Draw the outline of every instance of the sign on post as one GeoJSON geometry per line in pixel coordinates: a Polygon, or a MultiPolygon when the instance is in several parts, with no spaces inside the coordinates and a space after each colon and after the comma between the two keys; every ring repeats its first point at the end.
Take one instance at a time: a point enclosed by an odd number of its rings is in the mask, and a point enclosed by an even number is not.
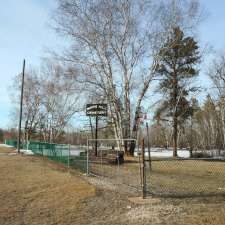
{"type": "Polygon", "coordinates": [[[97,104],[87,104],[86,107],[86,115],[88,116],[92,116],[96,117],[95,135],[95,140],[96,138],[95,145],[95,156],[97,156],[97,150],[98,146],[97,142],[98,136],[98,117],[101,116],[107,116],[107,104],[104,104],[101,103],[97,104]]]}
{"type": "Polygon", "coordinates": [[[89,116],[107,116],[107,104],[87,104],[86,107],[86,115],[89,116]]]}

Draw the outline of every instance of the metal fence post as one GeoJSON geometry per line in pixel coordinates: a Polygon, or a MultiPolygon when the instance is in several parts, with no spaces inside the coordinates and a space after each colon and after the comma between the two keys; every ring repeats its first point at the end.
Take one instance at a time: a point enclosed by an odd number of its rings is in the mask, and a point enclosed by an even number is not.
{"type": "Polygon", "coordinates": [[[138,156],[139,168],[140,178],[140,182],[141,188],[143,186],[142,171],[142,165],[141,156],[141,152],[139,148],[139,143],[140,145],[139,140],[139,132],[137,135],[137,150],[138,156]]]}
{"type": "Polygon", "coordinates": [[[68,146],[68,170],[70,167],[70,143],[68,146]]]}
{"type": "Polygon", "coordinates": [[[142,196],[144,200],[146,197],[146,181],[145,166],[145,148],[144,137],[142,140],[142,196]]]}
{"type": "Polygon", "coordinates": [[[89,174],[89,142],[87,138],[87,160],[86,158],[87,162],[87,167],[86,172],[88,176],[89,174]]]}
{"type": "Polygon", "coordinates": [[[147,124],[146,122],[146,127],[147,137],[147,141],[148,153],[149,167],[150,173],[152,169],[151,155],[150,148],[149,131],[148,122],[147,124]]]}
{"type": "Polygon", "coordinates": [[[103,163],[102,156],[103,158],[102,153],[102,149],[100,150],[101,152],[101,175],[103,178],[103,163]]]}
{"type": "Polygon", "coordinates": [[[119,162],[120,164],[119,159],[120,161],[119,156],[119,149],[117,149],[117,183],[119,181],[120,171],[119,165],[120,167],[119,162]]]}

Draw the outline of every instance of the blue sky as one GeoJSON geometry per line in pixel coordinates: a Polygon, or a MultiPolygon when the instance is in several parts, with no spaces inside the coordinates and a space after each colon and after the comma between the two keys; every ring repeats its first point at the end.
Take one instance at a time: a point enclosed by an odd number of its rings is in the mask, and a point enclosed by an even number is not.
{"type": "MultiPolygon", "coordinates": [[[[10,116],[11,104],[9,94],[9,87],[12,82],[12,78],[22,70],[22,61],[24,57],[29,65],[38,66],[46,48],[53,49],[60,48],[61,41],[50,27],[49,24],[50,13],[56,6],[56,0],[0,0],[1,5],[0,22],[0,79],[0,127],[7,127],[10,123],[10,116]]],[[[223,50],[225,46],[225,0],[200,0],[209,13],[208,18],[201,24],[199,32],[199,36],[202,46],[208,44],[214,47],[215,50],[223,50]]],[[[208,84],[206,76],[204,76],[204,69],[209,60],[206,60],[202,67],[203,67],[200,78],[200,83],[203,83],[207,88],[208,84]]]]}
{"type": "Polygon", "coordinates": [[[40,62],[41,57],[47,48],[55,48],[59,45],[59,40],[49,25],[50,11],[55,8],[55,0],[8,0],[6,1],[0,0],[1,5],[0,22],[0,66],[1,70],[0,75],[1,80],[0,85],[0,127],[5,127],[9,125],[11,104],[8,90],[10,85],[11,85],[13,76],[21,72],[23,58],[25,58],[27,62],[27,67],[31,66],[37,66],[40,62]]]}

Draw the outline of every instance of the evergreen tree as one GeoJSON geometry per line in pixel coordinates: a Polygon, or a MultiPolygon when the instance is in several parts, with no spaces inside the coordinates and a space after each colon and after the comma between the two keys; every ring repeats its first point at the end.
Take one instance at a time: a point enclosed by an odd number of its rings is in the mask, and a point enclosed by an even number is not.
{"type": "Polygon", "coordinates": [[[4,140],[4,132],[0,127],[0,142],[3,142],[4,140]]]}
{"type": "Polygon", "coordinates": [[[190,103],[188,99],[189,93],[197,89],[191,86],[192,79],[198,75],[198,70],[196,69],[196,65],[199,61],[200,57],[199,52],[199,48],[196,41],[191,37],[185,37],[183,31],[178,27],[174,28],[169,37],[164,45],[160,50],[159,55],[160,59],[157,67],[156,72],[160,80],[159,87],[160,92],[163,94],[163,100],[160,106],[157,111],[157,114],[172,118],[173,130],[173,148],[174,146],[173,156],[176,157],[177,155],[177,150],[178,128],[189,117],[192,112],[190,103]]]}
{"type": "Polygon", "coordinates": [[[194,143],[195,145],[197,144],[195,140],[197,135],[195,128],[194,130],[194,125],[197,124],[196,118],[196,114],[201,110],[199,104],[198,100],[196,98],[192,97],[191,102],[190,114],[189,127],[189,131],[186,137],[188,141],[190,149],[190,156],[192,159],[193,155],[194,143]]]}

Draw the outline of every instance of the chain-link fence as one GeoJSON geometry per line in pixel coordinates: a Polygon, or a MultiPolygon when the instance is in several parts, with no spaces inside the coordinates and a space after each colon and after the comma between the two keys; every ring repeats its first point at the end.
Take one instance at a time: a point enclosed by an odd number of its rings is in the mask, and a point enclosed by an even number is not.
{"type": "Polygon", "coordinates": [[[135,158],[131,157],[125,156],[124,151],[126,147],[128,151],[132,145],[136,147],[132,150],[137,153],[139,150],[135,139],[97,139],[99,140],[92,139],[88,139],[88,164],[87,166],[88,174],[101,177],[110,178],[114,183],[119,184],[125,184],[136,189],[140,189],[141,185],[141,176],[140,157],[135,158]],[[96,147],[96,141],[97,143],[97,150],[96,147]]]}
{"type": "MultiPolygon", "coordinates": [[[[75,146],[67,144],[60,144],[43,142],[35,141],[31,141],[27,142],[21,143],[21,149],[33,151],[31,152],[35,155],[42,156],[52,160],[66,164],[68,167],[76,169],[84,173],[86,173],[87,167],[87,147],[85,146],[75,146]]],[[[17,140],[8,139],[10,140],[5,140],[5,144],[16,148],[17,146],[17,140]]]]}
{"type": "Polygon", "coordinates": [[[16,148],[17,146],[17,140],[10,139],[6,139],[5,142],[5,144],[16,148]]]}
{"type": "Polygon", "coordinates": [[[146,169],[147,191],[152,194],[156,195],[167,196],[195,196],[212,195],[225,194],[225,160],[220,159],[220,160],[211,158],[209,159],[200,158],[192,159],[176,159],[160,158],[162,159],[153,158],[151,162],[151,169],[146,162],[146,169]]]}
{"type": "Polygon", "coordinates": [[[70,168],[76,169],[83,173],[86,173],[87,171],[87,146],[79,146],[71,145],[70,148],[70,157],[69,165],[70,163],[70,168]]]}
{"type": "MultiPolygon", "coordinates": [[[[124,140],[106,139],[92,140],[87,141],[87,146],[77,146],[61,144],[54,144],[30,141],[29,143],[23,143],[23,147],[32,151],[35,155],[39,155],[64,164],[83,173],[100,177],[109,178],[115,185],[123,184],[134,188],[138,191],[145,191],[152,195],[177,197],[194,196],[225,195],[225,151],[219,151],[219,156],[215,150],[202,152],[194,152],[193,155],[196,158],[191,158],[188,150],[178,150],[178,154],[179,158],[172,158],[172,149],[168,150],[162,149],[151,149],[150,155],[146,148],[140,148],[136,141],[131,139],[124,140]],[[134,144],[134,157],[123,154],[125,149],[130,149],[134,144]]],[[[6,144],[16,147],[17,143],[15,140],[6,140],[6,144]]]]}
{"type": "MultiPolygon", "coordinates": [[[[178,150],[179,158],[172,158],[173,153],[172,149],[168,150],[162,149],[152,149],[150,156],[147,149],[136,146],[134,150],[134,157],[130,157],[123,154],[118,144],[118,140],[97,140],[98,146],[97,152],[96,153],[95,144],[96,140],[89,140],[88,145],[88,164],[89,174],[102,177],[110,178],[115,184],[125,184],[140,191],[145,191],[149,194],[159,196],[177,197],[198,196],[225,195],[225,166],[224,151],[220,151],[219,157],[215,150],[209,151],[207,153],[197,152],[193,153],[194,158],[190,158],[190,150],[178,150]]],[[[133,140],[127,140],[128,148],[133,140]]],[[[124,150],[124,146],[121,146],[124,150]]]]}
{"type": "Polygon", "coordinates": [[[69,156],[70,146],[67,144],[58,144],[52,143],[38,142],[30,141],[28,144],[27,149],[31,150],[35,155],[38,155],[43,156],[55,161],[63,163],[69,165],[69,156]]]}

